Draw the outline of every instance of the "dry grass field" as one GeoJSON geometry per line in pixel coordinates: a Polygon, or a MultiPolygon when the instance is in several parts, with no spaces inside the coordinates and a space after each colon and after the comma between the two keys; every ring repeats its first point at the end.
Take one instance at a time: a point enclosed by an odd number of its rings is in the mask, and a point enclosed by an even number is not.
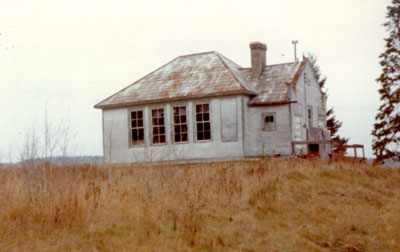
{"type": "Polygon", "coordinates": [[[400,251],[400,171],[362,164],[340,163],[325,163],[314,161],[282,161],[265,160],[259,161],[137,167],[114,167],[110,170],[102,166],[50,166],[0,169],[0,251],[223,251],[400,251]]]}

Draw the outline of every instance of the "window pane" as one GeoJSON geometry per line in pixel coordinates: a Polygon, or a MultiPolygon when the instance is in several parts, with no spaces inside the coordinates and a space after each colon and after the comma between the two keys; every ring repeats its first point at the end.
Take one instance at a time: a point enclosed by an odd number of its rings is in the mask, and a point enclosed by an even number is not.
{"type": "Polygon", "coordinates": [[[197,131],[203,131],[203,123],[197,123],[197,131]]]}
{"type": "Polygon", "coordinates": [[[159,139],[160,143],[165,143],[166,142],[165,139],[166,141],[165,135],[160,135],[160,138],[159,139]]]}
{"type": "Polygon", "coordinates": [[[181,127],[181,132],[187,132],[187,125],[185,124],[184,123],[181,127]]]}
{"type": "Polygon", "coordinates": [[[158,143],[159,142],[158,135],[154,135],[156,136],[153,136],[153,143],[158,143]]]}
{"type": "Polygon", "coordinates": [[[153,126],[154,125],[158,125],[158,119],[157,118],[153,118],[152,121],[153,126]]]}
{"type": "MultiPolygon", "coordinates": [[[[153,109],[152,111],[152,115],[153,135],[153,142],[154,144],[161,143],[165,143],[165,128],[164,123],[165,125],[164,116],[164,109],[153,109]]],[[[174,108],[174,112],[175,114],[175,110],[174,108]]]]}
{"type": "Polygon", "coordinates": [[[143,111],[132,111],[130,112],[131,118],[131,142],[132,144],[136,144],[142,142],[143,142],[144,138],[143,119],[143,111]]]}
{"type": "Polygon", "coordinates": [[[144,129],[142,128],[143,129],[138,129],[138,134],[139,132],[138,136],[138,140],[143,141],[144,139],[144,129]]]}
{"type": "Polygon", "coordinates": [[[206,123],[204,123],[204,130],[209,131],[210,131],[210,123],[208,122],[206,123]]]}
{"type": "Polygon", "coordinates": [[[132,131],[132,141],[137,141],[138,140],[137,131],[136,129],[132,129],[131,133],[132,131]]]}
{"type": "MultiPolygon", "coordinates": [[[[186,115],[186,108],[185,106],[181,106],[179,107],[174,107],[174,142],[180,142],[184,141],[182,137],[182,130],[184,126],[185,130],[187,128],[186,115]]],[[[197,106],[196,109],[198,109],[197,106]]]]}
{"type": "Polygon", "coordinates": [[[182,141],[188,141],[187,134],[188,133],[183,133],[181,136],[182,141]]]}
{"type": "Polygon", "coordinates": [[[180,122],[182,123],[186,123],[186,115],[181,115],[180,118],[180,122]]]}
{"type": "Polygon", "coordinates": [[[197,139],[199,140],[203,140],[204,139],[203,135],[204,136],[202,131],[198,131],[197,134],[197,139]]]}
{"type": "Polygon", "coordinates": [[[180,127],[178,126],[174,126],[174,132],[175,134],[179,134],[180,132],[180,127]]]}
{"type": "Polygon", "coordinates": [[[202,112],[202,106],[203,105],[199,104],[197,105],[196,106],[196,113],[198,113],[202,112]]]}
{"type": "MultiPolygon", "coordinates": [[[[197,104],[196,107],[196,130],[197,140],[206,140],[211,139],[211,131],[210,127],[211,127],[210,121],[209,104],[197,104]],[[206,134],[205,131],[209,131],[206,134]]],[[[185,123],[185,127],[182,127],[181,130],[187,134],[187,127],[185,123]]],[[[183,120],[186,124],[186,117],[181,117],[181,123],[183,120]]]]}
{"type": "Polygon", "coordinates": [[[210,131],[206,131],[205,133],[204,131],[204,139],[206,140],[210,140],[211,138],[211,132],[210,131]]]}
{"type": "Polygon", "coordinates": [[[179,116],[174,116],[174,122],[175,124],[179,123],[179,116]]]}
{"type": "Polygon", "coordinates": [[[204,115],[203,113],[203,120],[205,121],[209,121],[209,113],[205,113],[204,115]]]}
{"type": "Polygon", "coordinates": [[[268,131],[272,131],[276,130],[276,123],[275,119],[276,115],[275,113],[266,113],[262,116],[264,116],[264,121],[263,130],[268,131]]]}

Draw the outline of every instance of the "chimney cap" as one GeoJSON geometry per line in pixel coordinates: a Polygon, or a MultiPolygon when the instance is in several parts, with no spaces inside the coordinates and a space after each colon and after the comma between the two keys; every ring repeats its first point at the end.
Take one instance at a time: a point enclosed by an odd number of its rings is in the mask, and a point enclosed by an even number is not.
{"type": "Polygon", "coordinates": [[[256,42],[251,42],[250,44],[250,48],[253,49],[257,49],[266,50],[267,48],[265,44],[258,41],[254,41],[256,42]]]}

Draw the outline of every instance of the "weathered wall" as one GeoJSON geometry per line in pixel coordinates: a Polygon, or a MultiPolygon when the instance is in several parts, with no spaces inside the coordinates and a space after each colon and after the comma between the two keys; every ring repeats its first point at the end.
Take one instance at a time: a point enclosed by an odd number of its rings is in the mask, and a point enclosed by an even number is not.
{"type": "MultiPolygon", "coordinates": [[[[106,163],[125,163],[216,158],[234,158],[246,156],[273,155],[277,154],[288,155],[293,153],[292,141],[307,141],[307,129],[314,128],[326,129],[326,107],[323,95],[314,76],[312,68],[307,64],[296,85],[290,85],[290,100],[296,103],[270,106],[248,106],[248,97],[244,95],[182,101],[178,103],[167,103],[108,110],[103,110],[103,132],[104,154],[106,163]],[[195,103],[210,103],[212,140],[198,142],[195,138],[195,103]],[[172,110],[173,105],[187,105],[188,127],[188,143],[173,143],[172,134],[173,129],[172,110]],[[165,111],[166,133],[167,144],[153,145],[150,138],[151,122],[151,109],[163,107],[165,111]],[[130,111],[134,109],[142,109],[144,113],[145,142],[143,146],[131,146],[130,141],[130,111]],[[263,131],[263,113],[275,113],[276,130],[271,131],[263,131]],[[312,124],[308,123],[307,112],[308,106],[312,107],[312,124]]],[[[308,150],[307,145],[296,145],[294,151],[298,154],[307,154],[308,150]]]]}
{"type": "MultiPolygon", "coordinates": [[[[307,129],[314,128],[318,128],[326,130],[326,110],[325,99],[314,76],[313,70],[309,64],[306,64],[304,70],[295,86],[292,86],[291,92],[291,100],[297,102],[290,105],[291,109],[292,133],[293,141],[303,141],[307,140],[307,129]],[[307,110],[309,106],[312,107],[312,123],[310,126],[308,119],[308,112],[307,110]]],[[[298,154],[307,154],[307,145],[295,145],[295,152],[298,154]]]]}
{"type": "Polygon", "coordinates": [[[106,163],[125,163],[195,159],[240,157],[243,156],[243,126],[242,122],[243,96],[232,97],[212,98],[200,100],[186,101],[171,104],[167,103],[136,107],[107,110],[103,110],[103,133],[104,157],[106,163]],[[211,136],[212,140],[197,142],[195,136],[195,119],[194,115],[195,103],[210,103],[211,119],[211,136]],[[187,105],[188,127],[188,143],[172,143],[172,137],[173,124],[172,117],[172,107],[175,105],[187,105]],[[153,145],[150,138],[151,122],[151,109],[160,107],[164,108],[165,114],[167,144],[153,145]],[[144,109],[145,142],[143,146],[132,146],[130,143],[130,111],[134,109],[144,109]],[[237,134],[227,133],[227,130],[236,130],[237,134]],[[224,108],[224,115],[221,117],[221,103],[224,108]],[[224,135],[224,139],[222,139],[222,127],[226,128],[224,135]],[[221,124],[221,118],[225,119],[227,123],[221,124]]]}
{"type": "MultiPolygon", "coordinates": [[[[272,155],[279,154],[284,155],[291,155],[291,133],[289,111],[289,105],[261,106],[249,107],[244,105],[245,127],[244,126],[245,134],[245,156],[272,155]],[[263,113],[276,113],[276,130],[272,131],[263,131],[262,129],[264,120],[262,116],[263,113]]],[[[246,105],[247,103],[247,97],[246,99],[246,105]]]]}

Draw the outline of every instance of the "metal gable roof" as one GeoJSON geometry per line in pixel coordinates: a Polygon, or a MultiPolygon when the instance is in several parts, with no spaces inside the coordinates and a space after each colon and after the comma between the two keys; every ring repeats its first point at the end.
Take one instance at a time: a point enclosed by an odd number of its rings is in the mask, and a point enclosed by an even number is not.
{"type": "Polygon", "coordinates": [[[95,105],[95,108],[110,108],[128,106],[138,104],[153,103],[171,100],[242,93],[250,95],[249,105],[262,105],[286,102],[288,101],[288,94],[287,83],[295,84],[306,62],[307,61],[266,66],[261,76],[255,80],[250,79],[250,68],[242,68],[237,64],[216,52],[208,52],[203,53],[180,56],[106,99],[95,105]]]}

